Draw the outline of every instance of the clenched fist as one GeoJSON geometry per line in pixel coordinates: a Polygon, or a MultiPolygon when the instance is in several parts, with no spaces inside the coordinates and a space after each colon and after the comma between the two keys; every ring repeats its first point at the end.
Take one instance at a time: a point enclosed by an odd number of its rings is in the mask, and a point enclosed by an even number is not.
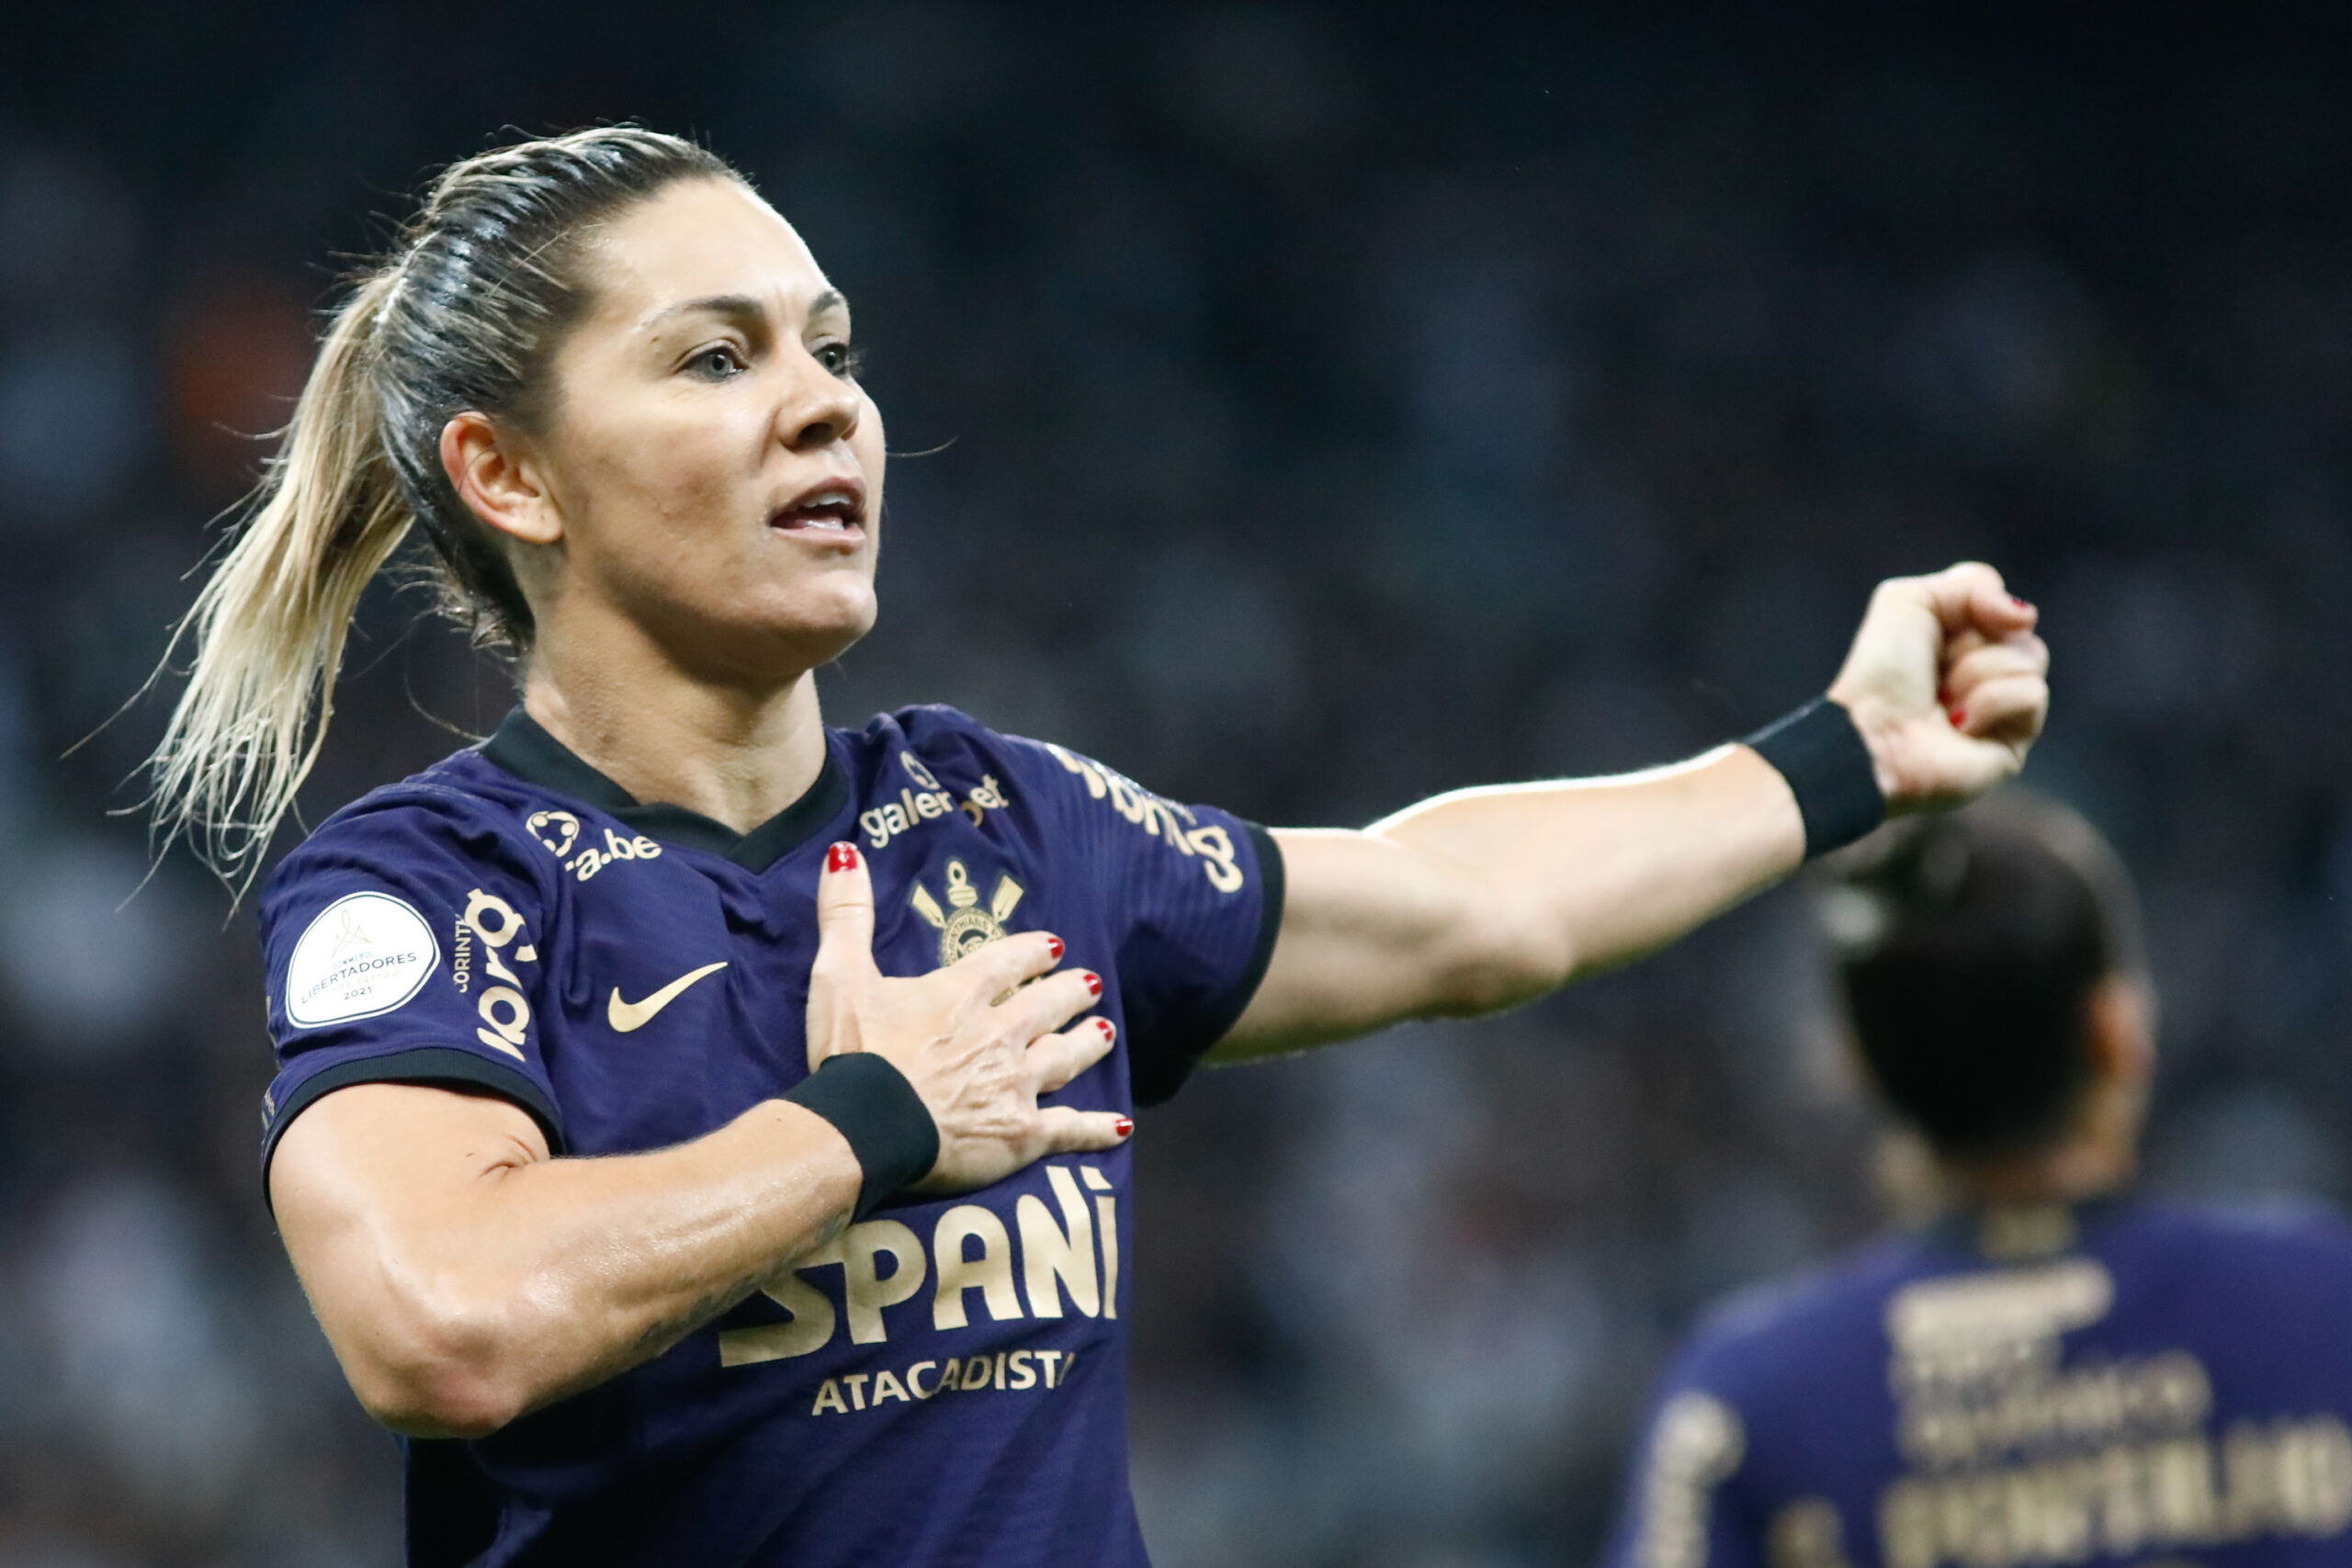
{"type": "Polygon", "coordinates": [[[1890,814],[1957,805],[1985,792],[2017,773],[2043,726],[2048,707],[2048,649],[2035,631],[2039,612],[2009,592],[1997,570],[1972,561],[1928,576],[1891,579],[1879,585],[1829,696],[1848,710],[1869,749],[1890,814]]]}

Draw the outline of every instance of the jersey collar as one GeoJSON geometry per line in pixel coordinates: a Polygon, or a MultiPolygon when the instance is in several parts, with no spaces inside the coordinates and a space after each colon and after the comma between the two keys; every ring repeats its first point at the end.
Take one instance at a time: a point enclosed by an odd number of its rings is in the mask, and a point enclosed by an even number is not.
{"type": "Polygon", "coordinates": [[[1999,1208],[1962,1206],[1946,1212],[1928,1229],[1930,1239],[1992,1263],[2015,1265],[2045,1259],[2075,1250],[2086,1236],[2106,1227],[2132,1208],[2135,1199],[2127,1191],[2076,1201],[1999,1208]]]}
{"type": "Polygon", "coordinates": [[[517,705],[478,750],[485,759],[523,781],[562,793],[597,808],[657,840],[713,853],[754,872],[763,872],[812,838],[849,801],[849,782],[829,741],[820,775],[804,795],[780,813],[741,835],[712,818],[669,803],[641,803],[550,735],[517,705]]]}

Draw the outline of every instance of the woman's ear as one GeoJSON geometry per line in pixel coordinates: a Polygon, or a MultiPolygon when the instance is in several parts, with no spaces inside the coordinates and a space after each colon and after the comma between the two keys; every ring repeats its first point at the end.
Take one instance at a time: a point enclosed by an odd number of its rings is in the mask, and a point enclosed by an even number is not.
{"type": "Polygon", "coordinates": [[[439,449],[444,469],[458,497],[484,525],[519,541],[537,545],[558,544],[563,536],[562,521],[520,438],[478,411],[467,411],[451,417],[441,433],[439,449]]]}
{"type": "Polygon", "coordinates": [[[2094,1069],[2101,1077],[2134,1090],[2143,1089],[2153,1077],[2156,1066],[2152,998],[2144,985],[2132,976],[2115,974],[2095,987],[2087,1000],[2089,1029],[2088,1045],[2094,1069]]]}

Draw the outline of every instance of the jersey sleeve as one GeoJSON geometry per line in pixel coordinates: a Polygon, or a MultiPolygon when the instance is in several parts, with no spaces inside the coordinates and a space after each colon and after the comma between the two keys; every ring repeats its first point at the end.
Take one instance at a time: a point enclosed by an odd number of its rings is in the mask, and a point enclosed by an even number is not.
{"type": "Polygon", "coordinates": [[[332,820],[292,853],[271,880],[261,907],[269,1027],[278,1070],[264,1100],[263,1178],[284,1130],[307,1108],[333,1089],[371,1081],[458,1085],[503,1096],[531,1112],[559,1152],[562,1146],[560,1117],[540,1051],[538,1026],[548,964],[544,953],[550,887],[499,827],[461,802],[425,801],[360,809],[332,820]]]}
{"type": "Polygon", "coordinates": [[[1760,1530],[1738,1484],[1747,1454],[1747,1430],[1739,1410],[1705,1373],[1702,1358],[1687,1355],[1664,1382],[1637,1439],[1605,1568],[1765,1568],[1766,1555],[1760,1530]]]}
{"type": "Polygon", "coordinates": [[[1212,807],[1181,805],[1154,794],[1105,765],[1048,742],[1011,741],[1017,784],[1049,802],[1061,839],[1091,876],[1118,932],[1117,976],[1127,1030],[1132,1098],[1139,1107],[1163,1102],[1174,1095],[1204,1054],[1229,1031],[1254,995],[1270,962],[1283,911],[1283,880],[1280,851],[1265,829],[1212,807]]]}

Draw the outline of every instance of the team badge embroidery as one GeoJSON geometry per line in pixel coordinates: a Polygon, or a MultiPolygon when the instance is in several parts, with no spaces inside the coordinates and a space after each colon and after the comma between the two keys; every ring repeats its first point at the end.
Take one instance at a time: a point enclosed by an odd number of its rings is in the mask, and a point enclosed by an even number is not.
{"type": "Polygon", "coordinates": [[[1006,935],[1006,923],[1025,892],[1009,874],[1001,874],[987,907],[981,907],[979,892],[963,862],[952,858],[946,864],[947,910],[920,881],[914,885],[909,899],[915,910],[939,932],[940,967],[948,966],[982,945],[1006,935]]]}

